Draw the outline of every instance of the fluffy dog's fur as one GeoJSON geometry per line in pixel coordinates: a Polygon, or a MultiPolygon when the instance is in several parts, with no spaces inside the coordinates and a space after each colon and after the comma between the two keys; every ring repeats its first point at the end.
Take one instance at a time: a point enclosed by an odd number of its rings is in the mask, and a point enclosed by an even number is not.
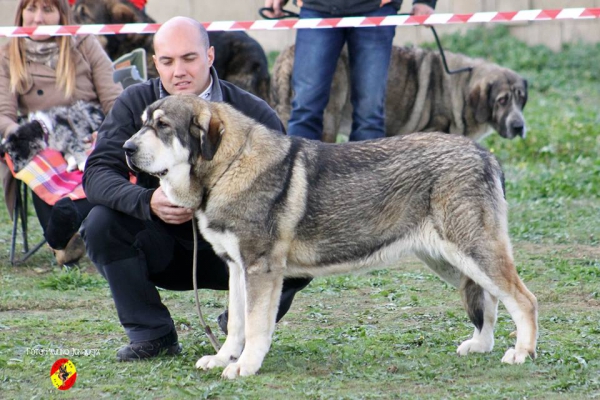
{"type": "Polygon", "coordinates": [[[517,345],[505,353],[502,362],[522,363],[530,356],[535,356],[537,333],[537,301],[517,275],[507,229],[507,208],[503,190],[503,175],[499,164],[491,154],[471,140],[455,135],[424,133],[336,145],[290,137],[271,131],[224,103],[209,103],[194,96],[170,96],[149,106],[142,115],[143,127],[123,145],[130,167],[159,177],[163,190],[174,204],[195,210],[200,229],[217,254],[228,263],[230,274],[228,337],[216,356],[204,356],[195,364],[200,368],[226,367],[222,375],[227,378],[256,374],[270,346],[284,277],[317,276],[396,265],[401,256],[415,254],[444,279],[459,289],[467,312],[475,327],[473,337],[462,342],[457,351],[461,355],[492,350],[498,300],[503,302],[517,326],[517,345]]]}
{"type": "MultiPolygon", "coordinates": [[[[268,62],[265,52],[257,41],[244,32],[215,32],[208,32],[210,44],[215,47],[215,59],[214,66],[220,78],[228,81],[251,93],[265,100],[269,99],[270,83],[270,77],[268,69],[268,62]]],[[[157,23],[144,12],[140,10],[127,0],[78,0],[74,6],[74,15],[77,22],[81,24],[114,24],[137,23],[157,23]]],[[[153,44],[153,35],[147,34],[106,35],[103,40],[105,48],[110,58],[114,60],[123,55],[137,48],[145,48],[147,56],[148,76],[152,78],[158,76],[152,57],[154,53],[153,44]]]]}
{"type": "Polygon", "coordinates": [[[2,144],[3,151],[9,154],[13,163],[15,172],[19,171],[29,163],[35,155],[46,148],[51,148],[62,152],[68,165],[67,169],[71,171],[78,169],[83,171],[87,157],[86,151],[90,146],[92,133],[98,129],[105,117],[99,104],[77,100],[73,105],[56,107],[47,110],[30,113],[28,122],[22,125],[5,139],[2,144]]]}
{"type": "MultiPolygon", "coordinates": [[[[415,132],[434,131],[463,135],[478,140],[495,130],[504,138],[525,137],[526,131],[525,120],[522,112],[527,100],[527,81],[513,71],[481,59],[472,59],[463,55],[445,52],[450,70],[469,66],[474,69],[470,72],[449,75],[444,71],[441,57],[438,52],[412,47],[401,47],[393,46],[387,83],[386,118],[386,135],[390,136],[415,132]]],[[[338,132],[348,136],[351,122],[350,84],[348,54],[344,50],[339,60],[331,89],[330,99],[324,114],[323,141],[335,143],[338,132]]],[[[291,83],[294,54],[294,45],[281,52],[274,65],[271,89],[271,103],[285,124],[289,121],[293,91],[291,83]]]]}

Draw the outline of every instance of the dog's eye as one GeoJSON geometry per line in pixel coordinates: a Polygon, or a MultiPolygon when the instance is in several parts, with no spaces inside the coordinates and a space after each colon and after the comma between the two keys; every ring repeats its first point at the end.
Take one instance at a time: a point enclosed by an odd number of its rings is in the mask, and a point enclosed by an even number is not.
{"type": "Polygon", "coordinates": [[[169,127],[169,125],[163,121],[162,120],[158,120],[156,123],[156,126],[160,129],[164,129],[169,127]]]}
{"type": "Polygon", "coordinates": [[[499,104],[503,106],[506,105],[506,104],[508,100],[508,95],[505,95],[501,97],[498,101],[499,104]]]}

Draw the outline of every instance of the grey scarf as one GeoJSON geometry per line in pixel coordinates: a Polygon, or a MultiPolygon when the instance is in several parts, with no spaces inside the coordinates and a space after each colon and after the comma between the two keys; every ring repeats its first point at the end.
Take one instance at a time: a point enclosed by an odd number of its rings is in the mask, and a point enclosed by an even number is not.
{"type": "Polygon", "coordinates": [[[42,64],[47,66],[50,68],[55,69],[58,62],[59,50],[57,41],[53,38],[46,41],[36,41],[26,38],[25,41],[26,57],[27,61],[42,64]]]}

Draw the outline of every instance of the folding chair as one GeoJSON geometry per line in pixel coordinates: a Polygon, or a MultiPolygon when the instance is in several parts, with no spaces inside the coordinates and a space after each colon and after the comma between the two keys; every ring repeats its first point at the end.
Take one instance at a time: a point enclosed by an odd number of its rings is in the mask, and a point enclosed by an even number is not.
{"type": "Polygon", "coordinates": [[[138,48],[129,53],[123,55],[113,62],[113,66],[115,70],[113,74],[113,79],[115,83],[120,82],[124,88],[133,84],[146,81],[147,77],[147,70],[146,51],[142,48],[138,48]]]}
{"type": "Polygon", "coordinates": [[[10,258],[11,265],[15,266],[26,261],[46,243],[46,239],[43,239],[31,249],[29,248],[28,233],[28,193],[29,189],[27,185],[23,184],[21,180],[16,180],[16,194],[13,217],[13,226],[11,239],[10,258]],[[19,221],[21,226],[22,246],[22,255],[17,258],[16,250],[19,226],[19,221]]]}

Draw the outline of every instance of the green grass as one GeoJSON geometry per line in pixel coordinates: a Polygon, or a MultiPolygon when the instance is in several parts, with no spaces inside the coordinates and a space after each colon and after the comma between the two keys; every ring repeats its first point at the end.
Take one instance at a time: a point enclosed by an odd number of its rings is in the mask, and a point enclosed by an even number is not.
{"type": "MultiPolygon", "coordinates": [[[[273,344],[259,375],[230,382],[220,379],[220,370],[205,372],[194,369],[195,360],[214,351],[200,329],[191,292],[160,291],[172,314],[185,350],[181,356],[136,363],[116,363],[115,350],[126,342],[106,283],[88,262],[77,271],[62,271],[53,263],[49,250],[43,249],[24,265],[12,267],[7,263],[11,227],[5,211],[0,209],[0,304],[0,398],[162,398],[316,399],[461,398],[494,399],[579,399],[600,398],[600,73],[600,45],[570,45],[558,54],[543,47],[528,47],[509,36],[504,26],[491,30],[476,29],[465,36],[447,36],[442,39],[446,49],[488,59],[514,69],[528,78],[531,94],[525,112],[529,129],[527,139],[509,141],[492,134],[482,144],[494,152],[505,168],[511,237],[520,275],[538,299],[540,333],[537,359],[518,367],[499,363],[504,351],[514,344],[513,324],[504,308],[500,307],[495,348],[491,354],[457,357],[456,346],[471,334],[473,329],[461,305],[459,295],[417,262],[409,259],[397,268],[356,276],[346,275],[317,279],[297,296],[291,311],[277,326],[273,344]],[[54,350],[64,353],[76,364],[78,378],[74,388],[63,394],[50,383],[49,370],[59,355],[50,353],[54,350]]],[[[202,291],[200,295],[207,321],[216,330],[215,319],[227,305],[225,292],[202,291]]],[[[31,217],[34,239],[41,236],[35,217],[31,217]]]]}

